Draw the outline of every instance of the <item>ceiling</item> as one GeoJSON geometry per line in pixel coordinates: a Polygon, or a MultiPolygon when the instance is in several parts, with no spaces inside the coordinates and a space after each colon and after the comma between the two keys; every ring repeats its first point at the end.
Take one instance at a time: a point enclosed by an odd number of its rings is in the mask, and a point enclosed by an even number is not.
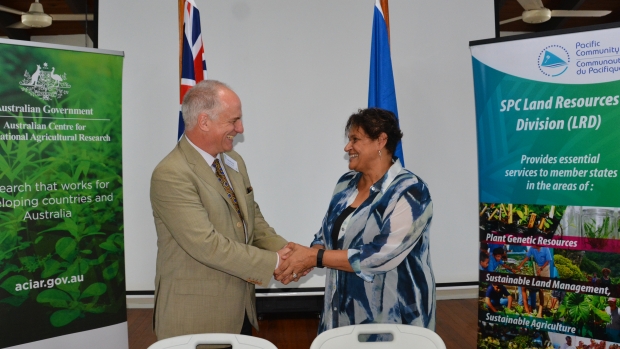
{"type": "Polygon", "coordinates": [[[508,19],[520,16],[524,10],[516,0],[495,0],[496,26],[496,38],[507,33],[505,32],[539,32],[559,29],[563,29],[611,23],[620,21],[620,1],[616,0],[541,0],[545,7],[551,10],[608,10],[613,12],[603,17],[565,18],[552,18],[547,22],[536,24],[529,24],[520,20],[500,25],[499,22],[508,19]]]}
{"type": "MultiPolygon", "coordinates": [[[[51,26],[44,28],[18,29],[8,28],[10,25],[20,21],[20,15],[6,12],[0,10],[0,36],[5,36],[11,39],[24,40],[30,41],[31,36],[67,35],[74,34],[83,34],[87,32],[95,48],[98,47],[97,42],[98,35],[97,30],[97,16],[99,0],[39,0],[43,7],[45,13],[52,15],[57,14],[74,14],[83,15],[89,13],[93,19],[86,22],[84,20],[74,21],[53,21],[51,26]]],[[[31,3],[35,0],[0,0],[0,5],[24,12],[28,11],[31,3]]]]}
{"type": "MultiPolygon", "coordinates": [[[[537,32],[619,22],[620,22],[620,1],[616,0],[542,0],[545,7],[552,10],[609,10],[613,12],[603,17],[596,18],[592,17],[578,18],[552,18],[546,22],[538,24],[528,24],[520,20],[500,25],[500,21],[520,16],[524,10],[516,0],[494,0],[496,17],[496,36],[527,32],[537,32]]],[[[0,36],[5,36],[11,39],[25,40],[29,41],[32,36],[83,34],[87,32],[95,47],[97,47],[98,31],[98,6],[99,0],[40,0],[45,12],[51,15],[58,14],[92,14],[93,19],[86,22],[82,20],[78,21],[55,21],[48,28],[28,29],[13,29],[7,27],[21,20],[19,15],[0,11],[0,36]]],[[[19,11],[27,12],[32,0],[0,0],[0,5],[12,8],[19,11]]]]}

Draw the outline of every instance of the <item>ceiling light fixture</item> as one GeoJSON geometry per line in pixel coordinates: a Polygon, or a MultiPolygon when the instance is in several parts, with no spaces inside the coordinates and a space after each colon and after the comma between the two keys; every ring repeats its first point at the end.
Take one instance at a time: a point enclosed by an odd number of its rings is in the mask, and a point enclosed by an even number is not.
{"type": "Polygon", "coordinates": [[[37,1],[31,4],[28,12],[21,15],[21,23],[29,27],[40,28],[51,26],[52,22],[52,17],[44,12],[42,4],[37,1]]]}

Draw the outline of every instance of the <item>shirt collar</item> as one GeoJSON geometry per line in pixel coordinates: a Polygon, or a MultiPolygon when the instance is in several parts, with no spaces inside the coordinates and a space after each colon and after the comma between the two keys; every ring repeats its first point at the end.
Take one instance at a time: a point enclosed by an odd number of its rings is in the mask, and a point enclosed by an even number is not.
{"type": "Polygon", "coordinates": [[[391,166],[383,177],[371,186],[371,191],[376,191],[380,187],[381,194],[384,194],[386,190],[403,168],[399,159],[395,157],[391,166]]]}
{"type": "Polygon", "coordinates": [[[215,157],[201,149],[193,143],[192,143],[190,139],[186,136],[185,138],[192,147],[198,151],[198,153],[202,156],[209,166],[213,166],[213,163],[216,158],[218,159],[220,158],[220,154],[219,154],[215,157]]]}

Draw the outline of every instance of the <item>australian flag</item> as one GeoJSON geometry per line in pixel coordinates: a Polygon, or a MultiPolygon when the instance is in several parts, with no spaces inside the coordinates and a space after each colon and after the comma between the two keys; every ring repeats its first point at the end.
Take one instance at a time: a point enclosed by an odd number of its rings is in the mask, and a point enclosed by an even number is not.
{"type": "MultiPolygon", "coordinates": [[[[207,77],[207,69],[204,57],[204,50],[201,32],[200,16],[194,0],[184,0],[184,8],[183,34],[182,38],[183,42],[181,56],[181,65],[180,100],[180,106],[187,91],[197,83],[203,80],[207,77]]],[[[181,110],[179,110],[179,118],[178,135],[177,139],[180,139],[184,132],[184,123],[181,110]]]]}

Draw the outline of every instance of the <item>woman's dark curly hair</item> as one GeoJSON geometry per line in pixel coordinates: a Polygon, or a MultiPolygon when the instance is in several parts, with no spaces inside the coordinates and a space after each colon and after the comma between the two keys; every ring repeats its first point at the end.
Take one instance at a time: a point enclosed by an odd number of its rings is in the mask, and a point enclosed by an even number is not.
{"type": "Polygon", "coordinates": [[[382,133],[387,134],[387,142],[385,146],[387,150],[391,155],[395,152],[397,144],[401,139],[403,134],[400,130],[398,121],[393,113],[387,110],[376,108],[368,108],[366,109],[359,109],[358,112],[351,115],[348,120],[345,129],[345,136],[348,136],[351,129],[359,127],[373,140],[377,140],[382,133]]]}

